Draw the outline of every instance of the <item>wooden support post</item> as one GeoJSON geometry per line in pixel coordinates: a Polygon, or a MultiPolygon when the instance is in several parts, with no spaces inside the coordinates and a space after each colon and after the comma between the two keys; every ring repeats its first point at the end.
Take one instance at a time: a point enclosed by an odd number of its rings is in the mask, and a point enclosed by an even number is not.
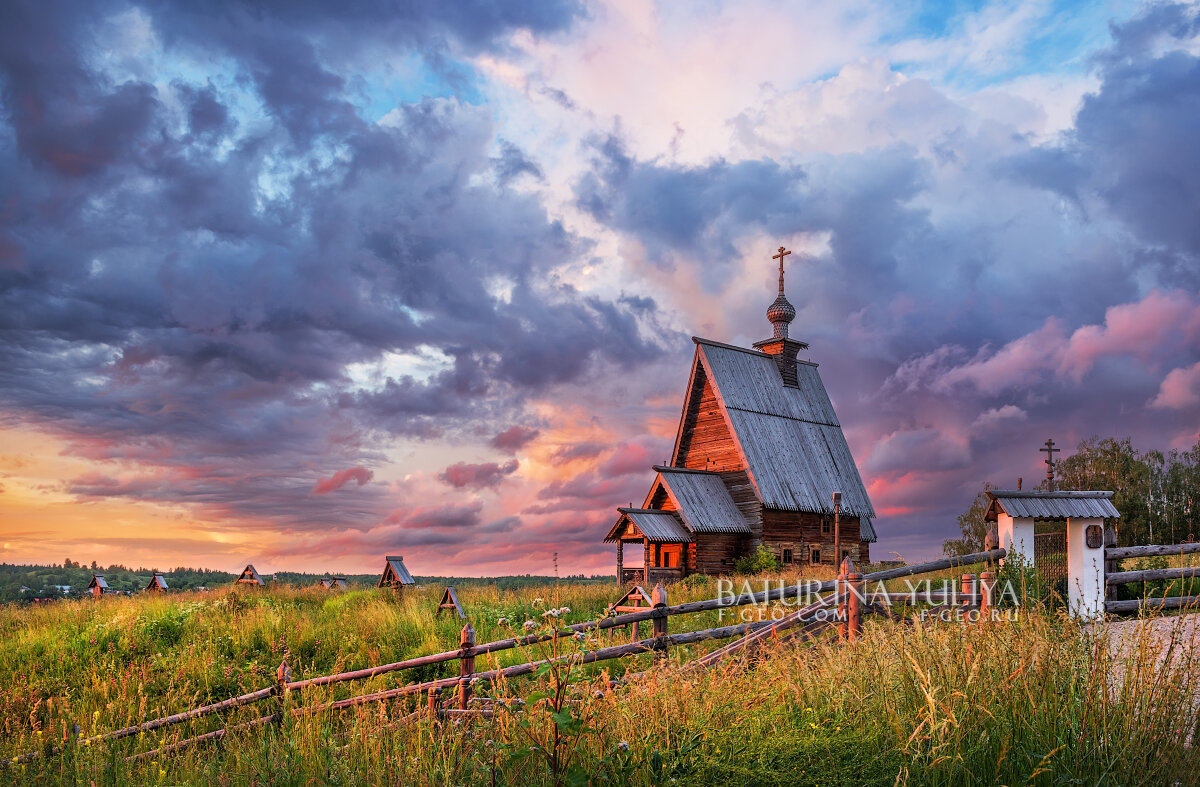
{"type": "Polygon", "coordinates": [[[431,688],[428,694],[428,709],[431,716],[437,716],[439,712],[440,696],[442,689],[440,686],[431,688]]]}
{"type": "Polygon", "coordinates": [[[832,498],[834,513],[833,530],[834,528],[834,559],[835,565],[841,565],[840,544],[840,516],[841,492],[834,492],[832,498]]]}
{"type": "Polygon", "coordinates": [[[476,644],[476,634],[471,624],[467,623],[463,628],[460,635],[460,642],[462,653],[460,660],[459,709],[463,710],[467,709],[471,693],[471,678],[474,673],[474,665],[475,659],[473,655],[468,655],[470,651],[476,644]]]}
{"type": "MultiPolygon", "coordinates": [[[[653,635],[655,639],[655,660],[664,660],[667,655],[667,646],[664,638],[668,635],[668,617],[665,616],[653,619],[653,635]]],[[[668,595],[666,589],[661,582],[656,584],[651,594],[651,598],[655,609],[665,609],[668,605],[668,595]]]]}
{"type": "Polygon", "coordinates": [[[980,620],[986,622],[990,617],[995,601],[994,592],[995,594],[996,574],[993,570],[989,570],[980,574],[980,594],[979,598],[980,616],[980,620]]]}
{"type": "Polygon", "coordinates": [[[618,536],[617,545],[617,585],[623,585],[624,581],[623,576],[623,542],[618,536]]]}
{"type": "Polygon", "coordinates": [[[856,570],[852,561],[848,556],[845,560],[846,567],[850,570],[846,572],[848,590],[849,594],[847,598],[847,625],[848,641],[852,643],[858,641],[861,636],[863,621],[863,613],[862,608],[864,581],[863,575],[856,570]]]}

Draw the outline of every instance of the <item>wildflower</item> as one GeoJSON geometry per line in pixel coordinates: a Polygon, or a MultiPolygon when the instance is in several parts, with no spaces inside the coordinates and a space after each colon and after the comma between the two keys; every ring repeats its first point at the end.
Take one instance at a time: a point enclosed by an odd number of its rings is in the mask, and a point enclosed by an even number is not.
{"type": "Polygon", "coordinates": [[[617,748],[623,751],[627,751],[629,749],[629,745],[627,741],[623,740],[617,744],[617,748]]]}
{"type": "Polygon", "coordinates": [[[533,600],[533,606],[538,607],[543,606],[544,602],[542,598],[538,597],[533,600]]]}
{"type": "Polygon", "coordinates": [[[556,611],[561,615],[565,615],[570,613],[570,607],[563,606],[556,611]]]}
{"type": "Polygon", "coordinates": [[[559,609],[551,609],[543,612],[542,617],[546,618],[553,617],[557,617],[559,613],[559,609]]]}
{"type": "Polygon", "coordinates": [[[527,620],[524,624],[524,629],[527,631],[531,631],[535,629],[538,625],[532,620],[527,620]]]}
{"type": "Polygon", "coordinates": [[[586,639],[586,635],[582,632],[576,632],[573,638],[577,641],[583,641],[586,639]]]}
{"type": "Polygon", "coordinates": [[[43,731],[39,729],[40,730],[36,730],[36,735],[38,735],[40,737],[43,733],[43,731]]]}
{"type": "Polygon", "coordinates": [[[508,618],[502,617],[497,620],[497,625],[501,627],[507,627],[509,624],[508,618]]]}

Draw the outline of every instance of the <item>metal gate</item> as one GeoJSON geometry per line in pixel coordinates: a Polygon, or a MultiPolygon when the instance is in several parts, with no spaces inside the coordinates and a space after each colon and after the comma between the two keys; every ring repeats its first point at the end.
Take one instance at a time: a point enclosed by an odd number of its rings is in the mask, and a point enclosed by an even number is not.
{"type": "Polygon", "coordinates": [[[1067,598],[1068,582],[1067,545],[1066,532],[1056,532],[1034,533],[1034,563],[1044,595],[1052,599],[1057,594],[1059,602],[1067,598]]]}

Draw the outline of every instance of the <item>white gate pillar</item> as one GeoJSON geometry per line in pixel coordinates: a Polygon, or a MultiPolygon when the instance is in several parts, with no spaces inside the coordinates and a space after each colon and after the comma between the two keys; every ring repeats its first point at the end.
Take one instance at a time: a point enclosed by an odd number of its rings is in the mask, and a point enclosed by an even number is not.
{"type": "Polygon", "coordinates": [[[1034,566],[1034,519],[1029,517],[1013,517],[1005,513],[999,513],[997,517],[997,531],[1000,547],[1006,549],[1009,555],[1022,554],[1029,566],[1034,566]]]}
{"type": "Polygon", "coordinates": [[[1097,619],[1105,614],[1105,586],[1103,518],[1069,518],[1067,522],[1068,607],[1072,616],[1085,619],[1097,619]]]}

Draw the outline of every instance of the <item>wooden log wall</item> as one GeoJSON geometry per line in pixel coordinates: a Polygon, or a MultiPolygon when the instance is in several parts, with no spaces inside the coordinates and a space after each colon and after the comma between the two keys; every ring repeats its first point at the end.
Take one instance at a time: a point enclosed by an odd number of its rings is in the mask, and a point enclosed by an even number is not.
{"type": "Polygon", "coordinates": [[[700,469],[724,472],[744,469],[739,452],[720,408],[714,390],[704,374],[703,368],[699,366],[684,417],[682,437],[676,465],[693,469],[700,469]]]}

